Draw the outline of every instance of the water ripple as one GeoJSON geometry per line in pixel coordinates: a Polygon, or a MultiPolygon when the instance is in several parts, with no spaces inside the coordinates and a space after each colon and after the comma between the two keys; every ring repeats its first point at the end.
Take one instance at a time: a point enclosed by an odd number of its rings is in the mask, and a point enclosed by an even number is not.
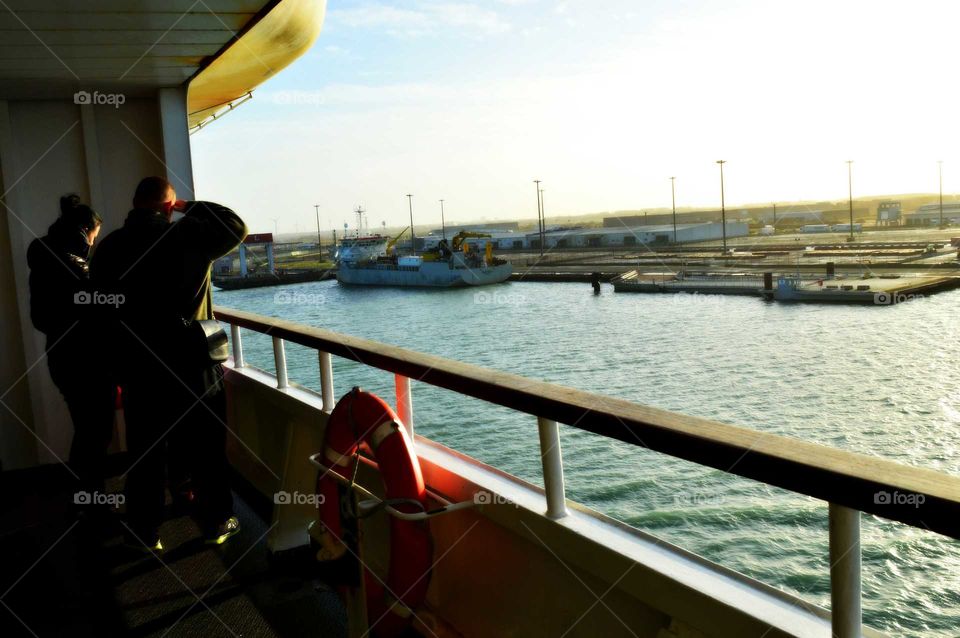
{"type": "MultiPolygon", "coordinates": [[[[582,284],[508,284],[503,287],[519,294],[519,304],[476,304],[471,290],[411,291],[339,287],[334,281],[292,286],[323,301],[320,305],[277,305],[274,288],[217,293],[217,303],[322,327],[667,409],[960,474],[960,322],[955,318],[960,292],[946,293],[915,302],[879,308],[771,304],[748,298],[683,295],[594,295],[582,284]]],[[[825,503],[565,427],[561,434],[570,497],[716,561],[825,606],[829,605],[825,503]]],[[[960,619],[960,542],[870,516],[864,516],[862,543],[865,621],[873,627],[902,636],[955,636],[960,619]]],[[[422,384],[414,384],[415,423],[420,433],[537,484],[542,479],[534,418],[422,384]]],[[[335,359],[334,374],[338,393],[358,384],[389,397],[393,392],[393,375],[335,359]]],[[[316,354],[306,348],[288,347],[290,378],[318,389],[316,354]]],[[[247,359],[272,371],[270,338],[245,332],[247,359]]]]}

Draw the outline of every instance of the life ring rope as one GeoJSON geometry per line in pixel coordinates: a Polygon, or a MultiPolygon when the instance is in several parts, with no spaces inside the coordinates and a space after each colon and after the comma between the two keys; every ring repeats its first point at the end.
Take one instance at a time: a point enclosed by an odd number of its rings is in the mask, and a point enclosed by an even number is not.
{"type": "Polygon", "coordinates": [[[384,507],[378,507],[378,510],[382,510],[394,517],[404,520],[423,520],[465,509],[489,506],[492,503],[484,503],[478,500],[478,495],[489,492],[479,491],[469,500],[454,502],[449,502],[440,495],[428,491],[431,500],[443,503],[440,507],[418,513],[411,513],[403,512],[392,507],[392,503],[386,502],[342,474],[334,471],[320,460],[321,453],[309,456],[309,461],[320,470],[327,470],[330,477],[352,490],[363,496],[364,500],[358,503],[362,511],[374,507],[373,503],[384,503],[384,507]]]}

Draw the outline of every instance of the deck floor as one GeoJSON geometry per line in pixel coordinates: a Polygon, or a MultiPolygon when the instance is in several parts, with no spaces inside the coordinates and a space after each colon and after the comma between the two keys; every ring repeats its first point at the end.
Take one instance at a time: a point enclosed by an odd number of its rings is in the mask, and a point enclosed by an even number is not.
{"type": "Polygon", "coordinates": [[[122,545],[123,524],[114,516],[100,526],[76,521],[68,498],[69,483],[48,474],[62,474],[62,470],[51,468],[40,480],[36,471],[3,473],[0,512],[0,637],[59,636],[220,637],[346,636],[346,616],[338,594],[311,573],[311,561],[287,557],[281,561],[271,560],[265,542],[268,526],[247,502],[235,495],[235,506],[243,531],[223,546],[213,547],[201,543],[199,528],[189,516],[171,516],[160,529],[166,551],[159,557],[134,552],[122,545]]]}

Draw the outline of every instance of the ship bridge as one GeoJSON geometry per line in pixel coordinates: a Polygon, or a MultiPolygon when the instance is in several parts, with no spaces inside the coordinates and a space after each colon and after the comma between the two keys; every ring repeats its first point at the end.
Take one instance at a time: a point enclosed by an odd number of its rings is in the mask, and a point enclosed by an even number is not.
{"type": "MultiPolygon", "coordinates": [[[[119,557],[115,541],[85,537],[66,504],[72,486],[64,465],[73,432],[65,406],[46,369],[43,338],[30,324],[25,248],[56,218],[58,196],[74,190],[104,216],[106,233],[123,223],[133,186],[143,175],[166,175],[185,199],[194,191],[189,134],[207,125],[307,50],[320,33],[326,4],[316,0],[96,0],[79,4],[58,0],[0,0],[0,437],[2,534],[0,538],[0,625],[4,636],[90,635],[173,636],[377,636],[379,619],[367,617],[361,596],[339,597],[330,570],[314,560],[309,526],[317,517],[315,502],[282,502],[277,494],[313,494],[318,471],[310,457],[320,451],[335,399],[350,390],[334,375],[335,363],[366,366],[394,380],[393,403],[414,446],[433,507],[425,520],[434,550],[432,567],[416,578],[430,580],[425,603],[409,611],[412,636],[627,636],[657,638],[716,636],[880,636],[862,623],[860,519],[868,515],[901,522],[903,532],[960,537],[960,478],[724,423],[708,421],[222,306],[216,314],[230,329],[232,356],[227,365],[229,452],[243,534],[223,547],[203,548],[189,519],[173,513],[162,529],[170,551],[133,561],[119,557]],[[561,424],[621,446],[637,446],[811,497],[823,505],[822,527],[831,595],[830,610],[723,567],[568,499],[564,478],[561,424]],[[530,425],[514,433],[538,445],[543,480],[535,485],[414,433],[416,386],[429,385],[514,410],[530,425]],[[288,372],[286,352],[292,345],[315,352],[316,367],[309,380],[288,372]],[[246,360],[244,347],[266,338],[274,365],[257,367],[246,360]],[[890,495],[909,495],[918,507],[890,507],[890,495]]],[[[395,510],[382,506],[366,519],[351,569],[363,566],[382,581],[389,560],[387,536],[395,510]]],[[[384,497],[376,460],[364,457],[356,477],[340,477],[366,499],[384,497]]],[[[124,455],[122,410],[109,466],[115,490],[135,460],[124,455]]]]}

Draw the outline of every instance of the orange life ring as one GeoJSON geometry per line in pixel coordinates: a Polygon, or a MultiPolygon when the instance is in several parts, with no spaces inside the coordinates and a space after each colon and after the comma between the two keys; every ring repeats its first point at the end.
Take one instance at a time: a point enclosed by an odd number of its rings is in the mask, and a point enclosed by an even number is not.
{"type": "MultiPolygon", "coordinates": [[[[385,500],[401,512],[425,511],[427,504],[425,487],[418,459],[414,453],[408,434],[393,409],[376,395],[354,388],[337,403],[327,422],[322,459],[325,468],[319,471],[317,480],[318,514],[320,528],[318,560],[335,560],[347,552],[341,517],[340,489],[330,470],[347,477],[353,476],[356,468],[358,447],[364,442],[374,454],[385,486],[385,500]]],[[[424,602],[429,583],[433,549],[426,522],[404,520],[390,516],[391,543],[388,574],[385,585],[365,569],[368,618],[371,634],[385,638],[401,635],[410,623],[413,611],[424,602]]]]}

